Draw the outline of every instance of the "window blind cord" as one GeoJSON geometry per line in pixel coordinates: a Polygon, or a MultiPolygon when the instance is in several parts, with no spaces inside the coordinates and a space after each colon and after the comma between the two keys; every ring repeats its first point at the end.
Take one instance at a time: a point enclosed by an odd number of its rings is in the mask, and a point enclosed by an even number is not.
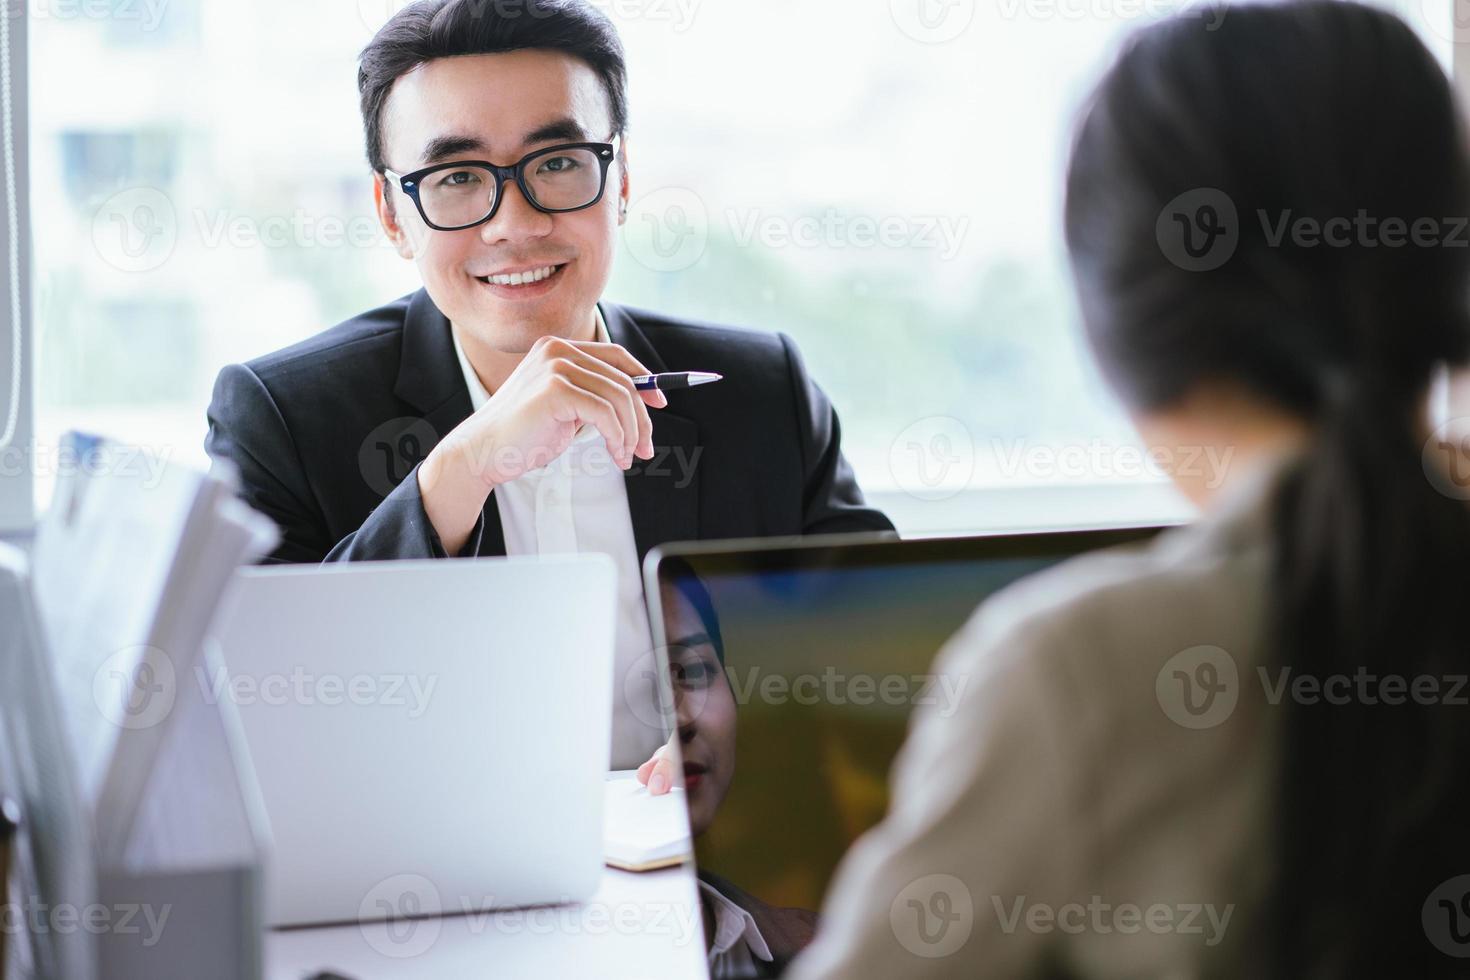
{"type": "Polygon", "coordinates": [[[5,210],[8,235],[8,287],[12,351],[8,406],[3,430],[0,434],[0,449],[8,448],[14,439],[19,423],[22,370],[21,357],[22,352],[20,291],[19,218],[16,197],[16,165],[14,148],[11,73],[10,15],[0,11],[0,138],[4,160],[5,210]]]}

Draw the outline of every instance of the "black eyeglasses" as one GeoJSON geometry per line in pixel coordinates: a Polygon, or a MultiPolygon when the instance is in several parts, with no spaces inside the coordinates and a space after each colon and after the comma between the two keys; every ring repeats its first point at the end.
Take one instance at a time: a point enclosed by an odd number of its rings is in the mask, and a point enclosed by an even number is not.
{"type": "Polygon", "coordinates": [[[590,208],[603,198],[608,170],[617,154],[617,143],[567,143],[531,152],[513,166],[499,166],[487,161],[460,161],[438,164],[402,176],[385,168],[383,174],[395,181],[403,192],[412,199],[426,224],[435,230],[454,231],[476,226],[492,220],[502,200],[505,182],[513,180],[529,204],[543,213],[567,213],[590,208]]]}

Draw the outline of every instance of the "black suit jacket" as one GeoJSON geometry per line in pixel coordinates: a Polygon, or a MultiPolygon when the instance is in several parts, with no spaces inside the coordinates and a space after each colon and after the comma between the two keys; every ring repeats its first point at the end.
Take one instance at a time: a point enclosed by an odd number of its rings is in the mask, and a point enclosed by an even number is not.
{"type": "MultiPolygon", "coordinates": [[[[436,444],[471,413],[471,399],[453,347],[449,322],[422,289],[276,353],[220,371],[208,414],[207,452],[233,460],[241,474],[243,500],[278,523],[283,539],[269,560],[287,562],[444,557],[445,552],[424,512],[414,469],[436,444]]],[[[640,563],[651,547],[672,541],[893,529],[885,515],[867,507],[840,448],[838,419],[826,397],[808,377],[794,343],[784,335],[697,324],[606,303],[600,305],[611,337],[653,371],[700,370],[722,373],[723,382],[668,394],[668,408],[651,410],[655,459],[637,460],[626,474],[628,504],[640,563]]],[[[506,547],[493,494],[461,556],[504,556],[506,547]]]]}

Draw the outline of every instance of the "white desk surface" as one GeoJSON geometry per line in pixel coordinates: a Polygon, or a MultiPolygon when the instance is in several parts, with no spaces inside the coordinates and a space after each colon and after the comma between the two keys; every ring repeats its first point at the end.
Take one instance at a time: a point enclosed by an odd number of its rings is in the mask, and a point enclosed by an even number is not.
{"type": "Polygon", "coordinates": [[[265,977],[269,980],[303,980],[325,969],[356,980],[446,980],[495,978],[505,980],[595,976],[607,980],[658,978],[705,980],[707,968],[693,865],[637,874],[605,867],[601,887],[590,901],[574,905],[418,920],[394,925],[382,923],[268,932],[265,938],[265,977]]]}

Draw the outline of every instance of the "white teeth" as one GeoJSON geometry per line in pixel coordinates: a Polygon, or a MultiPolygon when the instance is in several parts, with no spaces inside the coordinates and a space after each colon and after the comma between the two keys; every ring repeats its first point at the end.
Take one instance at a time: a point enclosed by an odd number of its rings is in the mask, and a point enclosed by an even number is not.
{"type": "Polygon", "coordinates": [[[487,281],[493,284],[508,286],[517,286],[541,281],[547,278],[555,272],[556,266],[550,266],[522,273],[516,273],[505,275],[495,275],[487,277],[487,281]]]}

